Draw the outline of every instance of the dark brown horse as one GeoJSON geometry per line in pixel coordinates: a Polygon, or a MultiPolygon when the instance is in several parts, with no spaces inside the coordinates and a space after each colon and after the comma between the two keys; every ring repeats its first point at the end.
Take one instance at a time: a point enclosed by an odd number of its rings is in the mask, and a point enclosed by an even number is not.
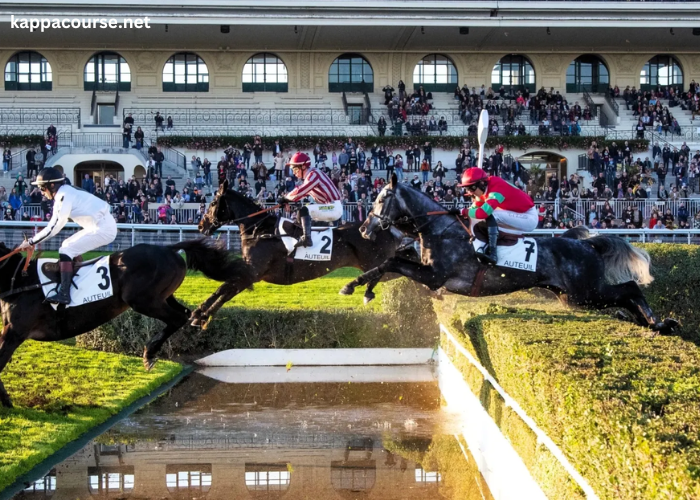
{"type": "MultiPolygon", "coordinates": [[[[279,285],[288,285],[318,278],[342,267],[353,267],[366,271],[377,266],[396,254],[402,239],[400,232],[381,232],[373,242],[363,238],[359,231],[360,223],[350,223],[334,229],[332,260],[319,262],[293,259],[289,257],[287,248],[276,233],[277,217],[269,211],[262,211],[258,204],[234,190],[228,190],[228,182],[224,181],[206,213],[200,222],[199,229],[203,234],[210,235],[222,225],[233,222],[238,223],[241,237],[243,259],[253,268],[254,278],[249,284],[243,284],[240,279],[234,282],[226,282],[192,314],[192,325],[206,327],[206,322],[227,302],[254,282],[261,281],[279,285]]],[[[372,290],[380,279],[366,283],[365,304],[376,297],[372,290]]],[[[407,253],[413,252],[412,245],[407,253]]]]}
{"type": "MultiPolygon", "coordinates": [[[[243,261],[231,259],[229,252],[206,238],[174,244],[167,247],[141,244],[110,256],[110,275],[101,273],[108,289],[107,280],[111,278],[113,295],[105,299],[74,307],[55,309],[44,300],[35,263],[30,263],[26,277],[20,270],[26,260],[19,252],[0,263],[0,303],[4,328],[0,337],[0,372],[4,369],[15,351],[25,340],[54,341],[67,339],[92,330],[109,321],[130,308],[139,313],[165,322],[165,328],[150,339],[144,350],[143,361],[146,369],[150,369],[156,361],[156,355],[164,342],[188,321],[191,312],[172,295],[182,283],[188,269],[199,270],[211,279],[233,283],[240,279],[247,283],[252,279],[250,271],[243,261]],[[178,253],[179,249],[186,252],[186,262],[178,253]]],[[[0,403],[6,407],[12,407],[11,400],[0,380],[0,403]]],[[[0,242],[0,257],[12,252],[0,242]]]]}

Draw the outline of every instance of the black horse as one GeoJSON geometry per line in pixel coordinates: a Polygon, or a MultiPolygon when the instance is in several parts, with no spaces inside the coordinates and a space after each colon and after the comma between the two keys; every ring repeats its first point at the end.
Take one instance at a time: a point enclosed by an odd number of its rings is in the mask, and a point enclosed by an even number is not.
{"type": "Polygon", "coordinates": [[[359,277],[345,287],[341,293],[352,293],[354,287],[376,280],[385,272],[399,273],[436,290],[443,287],[449,291],[463,295],[484,296],[504,294],[519,290],[540,287],[557,292],[564,302],[595,309],[619,307],[630,311],[637,323],[663,333],[670,333],[679,325],[674,319],[658,322],[639,287],[653,281],[649,271],[650,257],[645,251],[634,247],[620,237],[602,235],[589,238],[578,229],[570,231],[566,237],[537,239],[538,248],[536,272],[499,267],[487,267],[479,262],[466,227],[459,223],[457,216],[446,213],[442,207],[419,191],[398,183],[395,175],[390,183],[381,192],[361,230],[366,239],[375,237],[378,230],[395,225],[405,232],[420,235],[422,248],[421,263],[393,258],[359,277]]]}
{"type": "MultiPolygon", "coordinates": [[[[210,235],[223,224],[238,223],[241,237],[243,258],[253,269],[254,277],[246,287],[240,280],[225,283],[193,313],[193,326],[206,327],[206,321],[226,303],[252,283],[262,281],[279,285],[288,285],[318,278],[342,267],[353,267],[366,271],[393,257],[398,250],[403,236],[397,231],[393,234],[385,231],[373,241],[363,238],[359,231],[360,223],[350,223],[334,229],[334,240],[331,260],[321,262],[291,259],[281,237],[277,235],[278,217],[269,211],[265,211],[255,202],[234,190],[228,190],[228,181],[224,181],[199,224],[199,229],[203,234],[210,235]]],[[[372,290],[380,279],[369,281],[365,295],[365,304],[376,297],[372,290]]],[[[415,253],[411,245],[406,254],[415,253]]]]}
{"type": "MultiPolygon", "coordinates": [[[[113,293],[111,297],[84,305],[56,310],[45,301],[40,287],[36,263],[30,263],[25,277],[20,270],[26,259],[18,252],[0,263],[0,302],[4,327],[0,339],[0,372],[4,369],[15,351],[25,340],[56,341],[74,337],[98,327],[130,308],[139,313],[165,322],[165,328],[150,340],[144,350],[143,360],[146,370],[150,369],[156,361],[156,355],[164,342],[187,322],[191,312],[172,295],[182,283],[188,269],[199,270],[212,280],[234,282],[238,279],[249,281],[251,273],[244,261],[232,259],[227,251],[210,240],[200,239],[178,243],[167,247],[141,244],[110,256],[110,271],[113,293]],[[186,262],[178,253],[179,249],[186,252],[186,262]]],[[[0,403],[6,407],[12,407],[11,400],[0,380],[0,403]]],[[[12,252],[0,242],[0,258],[12,252]]]]}

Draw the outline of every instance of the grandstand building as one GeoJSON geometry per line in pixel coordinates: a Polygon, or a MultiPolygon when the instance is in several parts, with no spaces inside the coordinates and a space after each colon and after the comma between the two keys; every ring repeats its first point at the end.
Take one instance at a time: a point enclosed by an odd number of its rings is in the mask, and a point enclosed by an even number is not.
{"type": "MultiPolygon", "coordinates": [[[[637,120],[622,102],[606,97],[609,87],[648,89],[669,86],[687,90],[692,81],[700,81],[700,10],[695,2],[621,2],[435,1],[389,0],[378,2],[261,1],[257,2],[184,0],[178,3],[125,1],[114,4],[91,2],[26,0],[1,4],[0,59],[4,65],[4,86],[0,92],[0,134],[43,133],[51,123],[58,128],[60,151],[49,160],[77,182],[85,172],[102,178],[112,171],[126,178],[144,175],[144,155],[133,149],[122,149],[121,126],[128,113],[151,141],[161,134],[204,136],[260,134],[266,136],[307,135],[374,136],[379,115],[388,116],[382,88],[404,82],[407,89],[422,87],[433,95],[431,115],[446,117],[449,135],[467,135],[454,95],[455,87],[505,89],[508,94],[527,88],[532,94],[542,87],[560,92],[570,103],[592,104],[596,116],[583,124],[582,134],[632,138],[637,120]],[[116,28],[30,28],[33,19],[75,20],[116,19],[116,28]],[[155,113],[174,119],[172,129],[155,131],[155,113]]],[[[686,140],[694,152],[700,140],[690,111],[677,110],[674,114],[684,132],[667,140],[674,146],[686,140]]],[[[164,174],[183,179],[188,158],[203,151],[168,151],[164,174]]],[[[514,156],[529,153],[566,160],[565,174],[576,171],[581,150],[537,150],[511,152],[514,156]]],[[[455,152],[440,152],[444,164],[451,166],[455,152]]],[[[23,168],[23,154],[18,154],[16,167],[23,168]]],[[[221,151],[205,153],[214,161],[221,151]]]]}

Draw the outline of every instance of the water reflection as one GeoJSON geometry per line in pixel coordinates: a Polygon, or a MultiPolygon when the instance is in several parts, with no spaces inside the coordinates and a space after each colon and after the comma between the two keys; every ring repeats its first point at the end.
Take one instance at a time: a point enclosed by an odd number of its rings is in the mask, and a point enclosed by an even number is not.
{"type": "Polygon", "coordinates": [[[14,498],[20,499],[49,498],[68,500],[96,498],[127,499],[227,500],[232,499],[385,499],[491,499],[472,461],[461,452],[449,416],[440,410],[440,393],[435,383],[348,383],[226,384],[194,374],[164,397],[125,420],[55,468],[46,478],[31,484],[14,498]]]}

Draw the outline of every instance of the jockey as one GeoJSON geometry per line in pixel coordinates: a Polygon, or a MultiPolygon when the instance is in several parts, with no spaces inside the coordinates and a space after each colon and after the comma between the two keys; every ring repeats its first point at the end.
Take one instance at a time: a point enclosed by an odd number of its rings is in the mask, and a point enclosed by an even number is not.
{"type": "Polygon", "coordinates": [[[306,153],[296,152],[287,165],[292,167],[295,177],[301,178],[304,182],[286,195],[278,198],[278,203],[282,204],[300,200],[309,195],[313,198],[316,204],[309,204],[302,207],[297,214],[298,222],[302,224],[303,234],[296,246],[312,247],[311,232],[311,220],[334,222],[342,217],[343,209],[339,190],[328,176],[318,169],[311,166],[311,159],[306,153]]]}
{"type": "Polygon", "coordinates": [[[466,170],[462,176],[459,186],[464,187],[473,194],[473,202],[469,209],[464,209],[463,214],[471,219],[473,224],[484,219],[488,228],[488,252],[484,252],[483,256],[490,264],[495,265],[497,261],[497,241],[499,229],[504,233],[520,235],[524,232],[529,232],[535,229],[538,223],[538,214],[533,201],[527,194],[501,178],[496,176],[490,176],[482,169],[475,166],[466,170]]]}
{"type": "Polygon", "coordinates": [[[39,172],[36,181],[31,184],[38,186],[45,197],[54,201],[52,216],[47,226],[37,234],[20,245],[20,249],[26,249],[58,234],[70,218],[83,229],[63,241],[59,249],[59,265],[61,276],[60,286],[56,294],[45,298],[49,303],[70,304],[70,290],[73,271],[73,259],[84,253],[113,242],[117,235],[117,227],[108,204],[86,191],[64,184],[65,178],[59,171],[53,168],[44,168],[39,172]]]}

